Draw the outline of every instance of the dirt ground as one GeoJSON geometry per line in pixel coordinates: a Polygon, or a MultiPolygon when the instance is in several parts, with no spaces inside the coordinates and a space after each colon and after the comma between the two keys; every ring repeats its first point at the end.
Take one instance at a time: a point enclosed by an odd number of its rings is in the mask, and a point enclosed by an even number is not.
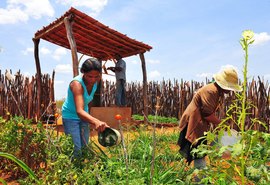
{"type": "MultiPolygon", "coordinates": [[[[125,139],[130,140],[134,139],[134,136],[135,138],[137,133],[136,130],[137,128],[142,127],[139,129],[143,129],[146,132],[151,132],[153,131],[153,127],[149,125],[150,126],[146,126],[142,124],[132,123],[123,123],[122,127],[124,136],[125,139]]],[[[172,126],[167,124],[163,124],[166,126],[160,126],[156,127],[156,131],[155,129],[157,135],[169,135],[169,134],[177,132],[178,134],[178,127],[176,126],[172,126]]],[[[98,143],[98,139],[97,135],[98,135],[97,131],[93,130],[91,130],[90,134],[91,140],[95,142],[96,143],[98,143]]],[[[62,124],[58,124],[58,125],[55,129],[56,134],[59,135],[64,133],[63,125],[62,124]]],[[[177,151],[179,149],[177,145],[172,145],[171,148],[173,151],[177,151]]],[[[107,150],[106,149],[106,148],[100,145],[101,149],[107,150]]],[[[120,128],[116,129],[119,130],[119,129],[120,128]]]]}

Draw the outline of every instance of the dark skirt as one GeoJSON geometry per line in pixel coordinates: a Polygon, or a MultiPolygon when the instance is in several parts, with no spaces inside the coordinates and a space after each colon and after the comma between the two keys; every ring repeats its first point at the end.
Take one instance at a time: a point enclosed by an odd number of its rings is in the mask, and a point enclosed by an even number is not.
{"type": "Polygon", "coordinates": [[[180,147],[179,152],[187,161],[188,165],[189,164],[195,159],[201,158],[202,157],[197,157],[196,153],[195,155],[191,154],[192,149],[197,148],[202,142],[202,140],[199,140],[196,145],[191,145],[193,144],[184,137],[186,137],[187,127],[187,125],[180,133],[177,143],[179,146],[180,147]]]}

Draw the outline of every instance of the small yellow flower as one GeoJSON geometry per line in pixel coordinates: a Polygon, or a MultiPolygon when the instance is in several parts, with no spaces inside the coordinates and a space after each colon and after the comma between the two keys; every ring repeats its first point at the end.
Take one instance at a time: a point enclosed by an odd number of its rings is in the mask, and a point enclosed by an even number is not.
{"type": "Polygon", "coordinates": [[[90,161],[88,159],[84,159],[84,163],[88,163],[90,161]]]}
{"type": "Polygon", "coordinates": [[[242,35],[245,40],[251,40],[254,36],[254,32],[251,30],[246,30],[242,32],[242,35]]]}
{"type": "Polygon", "coordinates": [[[21,122],[17,124],[18,128],[23,128],[24,127],[23,122],[22,124],[21,122]]]}

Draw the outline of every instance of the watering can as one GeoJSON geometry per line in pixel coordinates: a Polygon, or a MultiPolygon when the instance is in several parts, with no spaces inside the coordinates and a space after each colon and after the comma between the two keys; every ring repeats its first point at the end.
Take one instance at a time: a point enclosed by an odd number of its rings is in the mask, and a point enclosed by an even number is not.
{"type": "Polygon", "coordinates": [[[106,128],[103,132],[99,132],[98,135],[98,140],[99,144],[100,144],[105,147],[109,147],[111,146],[118,145],[121,141],[121,136],[118,130],[111,128],[106,128]]]}
{"type": "MultiPolygon", "coordinates": [[[[220,140],[222,146],[231,146],[237,143],[241,138],[239,134],[236,130],[232,129],[231,129],[229,135],[228,131],[224,132],[224,134],[221,138],[221,142],[220,140]]],[[[231,148],[229,148],[225,151],[224,152],[222,158],[227,159],[225,158],[230,158],[231,154],[231,148]]]]}
{"type": "Polygon", "coordinates": [[[221,138],[221,142],[222,146],[226,146],[233,145],[238,141],[239,141],[241,137],[240,136],[238,132],[236,130],[232,129],[231,128],[230,133],[229,135],[228,131],[224,132],[224,134],[221,138]]]}

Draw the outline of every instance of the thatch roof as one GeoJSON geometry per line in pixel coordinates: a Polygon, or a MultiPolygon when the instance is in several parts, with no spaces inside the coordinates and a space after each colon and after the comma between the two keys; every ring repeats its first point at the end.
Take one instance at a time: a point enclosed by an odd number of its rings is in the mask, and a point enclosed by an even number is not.
{"type": "Polygon", "coordinates": [[[69,49],[71,47],[67,37],[67,33],[65,25],[64,20],[67,16],[72,22],[72,28],[73,36],[76,42],[77,52],[90,56],[95,57],[101,60],[109,60],[115,58],[115,54],[119,54],[123,57],[127,57],[148,51],[153,48],[148,45],[130,38],[127,36],[117,31],[112,29],[89,16],[71,7],[65,14],[47,26],[46,26],[39,30],[35,34],[34,39],[43,39],[55,44],[63,47],[69,49]]]}

